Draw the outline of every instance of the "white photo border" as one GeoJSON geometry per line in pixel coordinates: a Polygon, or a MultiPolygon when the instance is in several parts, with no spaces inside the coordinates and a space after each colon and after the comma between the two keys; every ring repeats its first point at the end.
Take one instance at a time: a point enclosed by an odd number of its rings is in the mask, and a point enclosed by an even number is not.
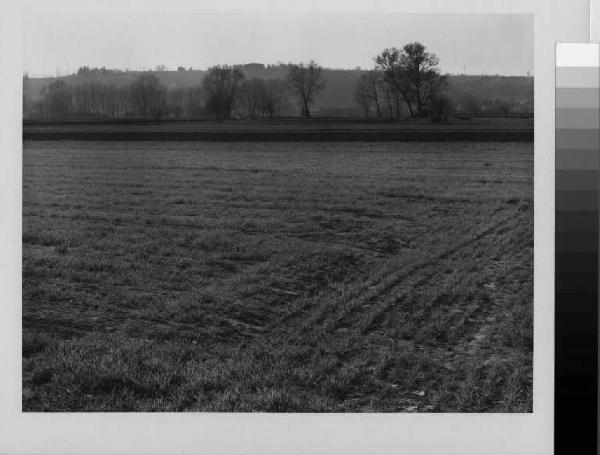
{"type": "Polygon", "coordinates": [[[306,0],[302,2],[267,0],[233,0],[216,2],[207,0],[103,0],[62,0],[39,2],[31,1],[4,3],[0,17],[0,268],[3,311],[0,322],[0,454],[188,454],[335,454],[400,453],[414,455],[514,454],[545,455],[552,453],[553,424],[554,280],[554,71],[555,42],[589,42],[589,0],[422,0],[418,1],[384,0],[369,2],[362,0],[306,0]],[[23,63],[23,17],[28,14],[56,12],[192,13],[207,12],[419,13],[454,14],[532,14],[534,23],[535,119],[534,233],[534,412],[529,414],[278,414],[254,413],[21,413],[21,236],[22,218],[21,195],[22,175],[21,90],[23,63]]]}

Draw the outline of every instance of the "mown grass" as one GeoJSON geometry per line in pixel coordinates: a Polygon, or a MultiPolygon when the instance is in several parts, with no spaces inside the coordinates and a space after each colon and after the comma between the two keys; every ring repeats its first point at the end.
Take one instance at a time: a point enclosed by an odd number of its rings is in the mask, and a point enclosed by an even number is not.
{"type": "Polygon", "coordinates": [[[26,142],[24,148],[23,203],[23,409],[27,411],[234,411],[300,412],[532,412],[533,149],[530,143],[290,143],[278,144],[26,142]]]}

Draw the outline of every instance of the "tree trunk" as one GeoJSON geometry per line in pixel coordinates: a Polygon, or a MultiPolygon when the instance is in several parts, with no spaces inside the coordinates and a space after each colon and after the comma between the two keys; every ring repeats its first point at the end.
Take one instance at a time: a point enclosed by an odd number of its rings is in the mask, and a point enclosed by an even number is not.
{"type": "Polygon", "coordinates": [[[406,97],[404,97],[406,104],[409,110],[410,116],[410,117],[414,117],[414,112],[410,102],[406,97]]]}
{"type": "Polygon", "coordinates": [[[377,114],[380,119],[382,116],[381,110],[377,94],[375,92],[374,98],[374,102],[375,100],[377,114]]]}
{"type": "Polygon", "coordinates": [[[304,100],[303,115],[306,118],[310,118],[310,112],[309,108],[308,103],[309,102],[305,101],[304,100]]]}

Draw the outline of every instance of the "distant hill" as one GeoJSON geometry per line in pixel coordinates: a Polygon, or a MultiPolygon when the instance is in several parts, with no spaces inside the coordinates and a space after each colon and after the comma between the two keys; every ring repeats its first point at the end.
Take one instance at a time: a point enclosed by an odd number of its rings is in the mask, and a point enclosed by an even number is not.
{"type": "MultiPolygon", "coordinates": [[[[490,105],[506,102],[518,107],[520,112],[533,112],[533,77],[471,75],[448,75],[448,94],[454,105],[460,105],[465,96],[471,96],[490,105]]],[[[357,108],[354,98],[354,89],[362,70],[324,69],[324,76],[326,80],[326,86],[315,99],[315,112],[328,115],[346,115],[357,108]]],[[[24,87],[24,95],[27,100],[35,102],[41,98],[41,90],[59,78],[69,85],[76,85],[88,82],[94,82],[118,86],[123,86],[132,81],[141,72],[98,69],[56,78],[27,78],[24,87]]],[[[151,71],[170,89],[200,85],[206,72],[201,70],[184,69],[177,71],[151,71]]],[[[264,66],[258,62],[241,66],[246,78],[250,79],[255,77],[264,79],[277,78],[285,78],[289,66],[285,64],[264,66]]]]}
{"type": "Polygon", "coordinates": [[[449,87],[448,91],[451,98],[454,102],[459,103],[461,98],[468,93],[477,99],[502,102],[513,102],[522,106],[522,112],[533,112],[534,96],[534,77],[506,76],[486,76],[464,75],[454,75],[448,77],[449,87]]]}

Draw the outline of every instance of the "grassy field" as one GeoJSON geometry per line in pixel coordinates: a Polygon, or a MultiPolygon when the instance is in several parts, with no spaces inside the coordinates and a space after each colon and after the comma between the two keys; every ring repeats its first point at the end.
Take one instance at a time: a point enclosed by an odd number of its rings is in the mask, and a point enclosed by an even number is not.
{"type": "Polygon", "coordinates": [[[528,412],[532,411],[533,143],[281,143],[25,142],[23,157],[23,409],[29,411],[138,411],[399,412],[528,412]]]}

